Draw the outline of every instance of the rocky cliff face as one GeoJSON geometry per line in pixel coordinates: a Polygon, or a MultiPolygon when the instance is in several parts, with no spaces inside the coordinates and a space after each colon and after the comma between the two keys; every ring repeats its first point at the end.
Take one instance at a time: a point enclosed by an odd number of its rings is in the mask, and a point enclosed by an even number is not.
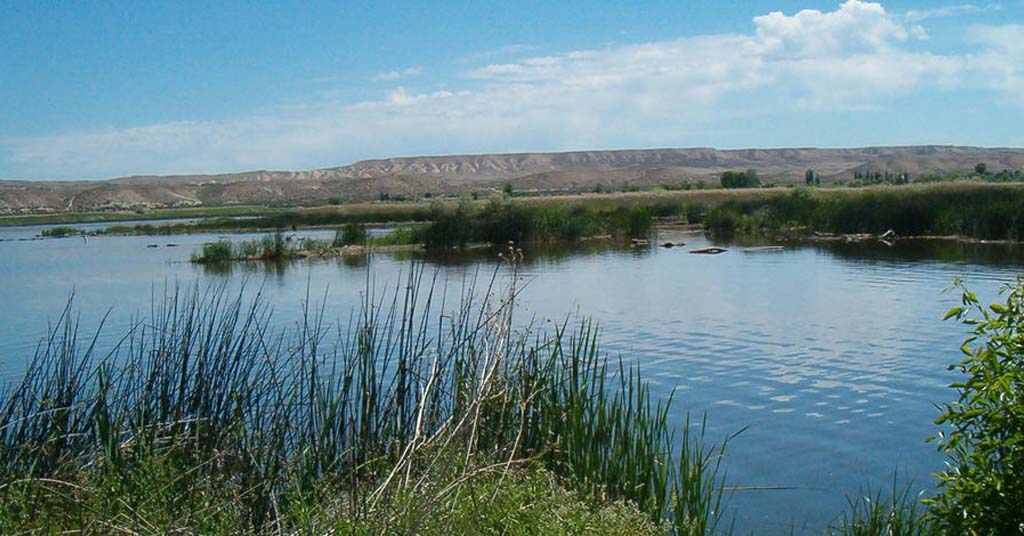
{"type": "Polygon", "coordinates": [[[990,170],[1024,169],[1024,149],[936,146],[817,149],[812,148],[723,150],[704,148],[597,151],[394,158],[363,161],[340,167],[300,171],[259,171],[214,175],[134,176],[101,181],[0,181],[0,213],[18,213],[243,204],[315,204],[364,201],[382,198],[408,198],[498,190],[508,181],[517,190],[548,191],[574,191],[605,187],[647,187],[667,183],[713,181],[721,171],[755,169],[760,175],[777,183],[802,182],[806,169],[812,169],[826,181],[849,178],[867,171],[909,173],[912,177],[930,173],[967,173],[979,162],[985,162],[990,170]]]}

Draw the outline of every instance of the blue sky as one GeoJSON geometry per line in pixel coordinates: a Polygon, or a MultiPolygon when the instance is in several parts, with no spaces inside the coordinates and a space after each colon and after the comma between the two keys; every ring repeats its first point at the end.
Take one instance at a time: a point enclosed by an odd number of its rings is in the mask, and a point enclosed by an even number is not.
{"type": "Polygon", "coordinates": [[[0,179],[86,179],[141,174],[206,173],[262,169],[310,169],[387,156],[620,148],[714,146],[719,148],[941,144],[1024,147],[1024,0],[974,3],[830,1],[516,2],[196,2],[0,2],[0,179]]]}

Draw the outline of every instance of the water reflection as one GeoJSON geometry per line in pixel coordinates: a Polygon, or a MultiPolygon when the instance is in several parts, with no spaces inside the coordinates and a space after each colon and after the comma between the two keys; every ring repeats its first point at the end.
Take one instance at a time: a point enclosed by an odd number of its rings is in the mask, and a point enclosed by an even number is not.
{"type": "Polygon", "coordinates": [[[381,253],[346,255],[322,258],[314,257],[306,258],[239,261],[197,264],[204,275],[225,277],[239,274],[283,276],[286,272],[306,269],[310,263],[332,264],[349,269],[366,269],[371,256],[382,256],[398,262],[421,261],[440,267],[463,266],[481,263],[496,263],[509,253],[509,247],[519,247],[524,253],[521,261],[523,266],[539,266],[559,264],[578,258],[598,255],[619,254],[641,259],[652,254],[654,247],[651,243],[637,244],[595,240],[569,244],[532,244],[520,246],[498,246],[457,248],[437,250],[400,250],[381,253]]]}
{"type": "Polygon", "coordinates": [[[876,240],[846,242],[842,241],[809,243],[805,245],[841,258],[851,258],[869,260],[947,262],[958,263],[967,262],[984,265],[1007,266],[1021,265],[1024,260],[1024,247],[1016,243],[986,243],[945,239],[899,239],[892,246],[876,240]]]}

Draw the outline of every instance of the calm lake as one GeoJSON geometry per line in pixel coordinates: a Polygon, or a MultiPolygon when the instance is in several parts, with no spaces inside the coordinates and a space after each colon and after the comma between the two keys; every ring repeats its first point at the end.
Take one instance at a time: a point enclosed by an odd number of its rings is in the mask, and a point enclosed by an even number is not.
{"type": "MultiPolygon", "coordinates": [[[[748,252],[737,246],[720,255],[692,255],[687,250],[710,244],[702,235],[663,233],[659,240],[686,241],[686,248],[610,248],[593,244],[582,248],[526,252],[520,318],[541,325],[586,316],[599,323],[603,351],[639,362],[661,397],[675,390],[675,416],[708,414],[707,440],[714,442],[748,426],[731,444],[725,464],[730,485],[739,487],[728,502],[739,533],[776,534],[819,533],[844,508],[845,496],[867,486],[891,486],[894,475],[927,491],[944,460],[924,438],[935,433],[935,405],[954,397],[947,385],[957,377],[946,366],[959,360],[958,347],[966,332],[961,325],[940,320],[960,296],[942,292],[960,275],[984,300],[996,299],[999,287],[1023,271],[1024,252],[1009,246],[904,240],[891,247],[879,243],[789,246],[782,252],[748,252]]],[[[29,240],[41,227],[0,228],[0,379],[15,380],[73,291],[84,331],[89,333],[109,310],[102,344],[112,344],[134,317],[147,314],[153,296],[163,294],[165,286],[222,283],[254,293],[260,289],[273,305],[277,323],[288,326],[298,320],[306,294],[326,301],[327,317],[344,321],[358,303],[369,273],[380,287],[401,283],[414,255],[375,254],[368,264],[360,260],[304,260],[278,265],[250,263],[219,270],[187,263],[190,253],[218,236],[102,237],[29,240]]],[[[461,257],[426,261],[453,289],[476,274],[487,277],[499,262],[495,251],[481,251],[461,257]]],[[[333,232],[311,231],[296,234],[329,238],[333,232]]],[[[253,235],[232,235],[234,241],[253,235]]]]}

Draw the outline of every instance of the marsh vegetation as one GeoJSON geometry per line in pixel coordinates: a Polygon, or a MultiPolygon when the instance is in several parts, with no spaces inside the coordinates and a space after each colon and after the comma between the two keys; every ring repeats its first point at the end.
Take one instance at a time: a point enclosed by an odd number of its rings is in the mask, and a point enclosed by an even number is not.
{"type": "Polygon", "coordinates": [[[498,273],[479,290],[471,283],[454,309],[445,311],[427,273],[414,267],[403,290],[387,296],[369,296],[348,326],[333,328],[310,302],[294,331],[273,332],[268,304],[258,298],[248,301],[219,289],[173,290],[154,304],[152,317],[140,320],[112,348],[101,349],[96,336],[81,337],[71,303],[40,345],[23,378],[0,393],[0,531],[170,532],[183,531],[211,534],[315,532],[370,533],[393,531],[441,534],[471,530],[497,533],[513,522],[524,535],[568,523],[572,533],[618,534],[649,533],[712,534],[719,522],[723,485],[719,468],[724,447],[708,447],[695,424],[668,422],[669,401],[655,400],[635,363],[602,357],[596,330],[588,323],[564,323],[548,334],[513,325],[517,288],[497,286],[498,273]]]}

